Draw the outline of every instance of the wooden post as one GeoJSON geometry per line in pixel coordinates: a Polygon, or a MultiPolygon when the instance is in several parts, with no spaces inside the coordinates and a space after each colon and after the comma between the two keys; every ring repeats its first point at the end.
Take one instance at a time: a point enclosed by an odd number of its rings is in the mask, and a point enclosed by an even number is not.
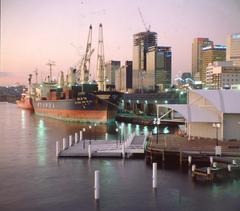
{"type": "Polygon", "coordinates": [[[72,145],[72,135],[69,135],[69,147],[73,146],[72,145]]]}
{"type": "Polygon", "coordinates": [[[152,182],[153,188],[157,188],[157,163],[153,163],[153,167],[152,178],[152,182]]]}
{"type": "Polygon", "coordinates": [[[63,150],[67,149],[66,148],[66,138],[63,138],[63,150]]]}
{"type": "Polygon", "coordinates": [[[75,144],[78,143],[78,133],[75,133],[75,144]]]}
{"type": "Polygon", "coordinates": [[[59,143],[60,142],[56,141],[56,157],[58,157],[59,153],[59,143]]]}
{"type": "Polygon", "coordinates": [[[91,145],[88,145],[88,157],[91,158],[92,157],[91,152],[91,145]]]}
{"type": "Polygon", "coordinates": [[[99,200],[100,198],[100,174],[99,170],[97,170],[95,171],[94,186],[94,196],[95,200],[99,200]]]}

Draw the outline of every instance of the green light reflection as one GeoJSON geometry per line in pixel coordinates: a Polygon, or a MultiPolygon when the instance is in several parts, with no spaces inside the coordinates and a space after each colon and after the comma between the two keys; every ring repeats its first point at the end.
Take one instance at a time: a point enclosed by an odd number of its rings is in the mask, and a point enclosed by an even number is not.
{"type": "Polygon", "coordinates": [[[38,124],[37,131],[37,148],[38,160],[38,164],[41,166],[45,165],[46,161],[46,128],[43,120],[41,119],[40,119],[38,124]]]}

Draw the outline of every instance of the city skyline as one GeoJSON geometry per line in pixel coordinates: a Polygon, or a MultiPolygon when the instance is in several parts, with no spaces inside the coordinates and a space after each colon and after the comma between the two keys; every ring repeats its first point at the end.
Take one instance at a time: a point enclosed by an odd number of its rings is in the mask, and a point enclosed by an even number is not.
{"type": "Polygon", "coordinates": [[[46,64],[50,58],[56,62],[53,74],[57,78],[62,70],[66,73],[70,66],[74,66],[80,59],[80,54],[84,53],[86,45],[88,28],[91,23],[93,26],[93,45],[95,52],[92,57],[92,77],[96,77],[93,72],[96,68],[96,54],[98,34],[98,25],[101,21],[103,25],[103,33],[105,49],[105,61],[114,60],[119,60],[123,63],[126,60],[132,60],[133,42],[133,34],[145,31],[144,25],[139,15],[138,8],[140,8],[147,27],[151,25],[150,30],[158,33],[158,45],[165,46],[171,46],[173,55],[173,70],[172,77],[174,78],[178,74],[191,71],[191,49],[193,38],[198,37],[207,37],[212,40],[217,44],[226,44],[227,34],[236,33],[240,31],[240,24],[236,21],[240,19],[240,3],[235,0],[228,1],[224,0],[214,0],[209,2],[205,0],[197,2],[188,0],[155,1],[114,1],[114,3],[109,1],[84,0],[80,1],[74,0],[68,1],[64,0],[60,1],[46,1],[24,0],[20,2],[15,0],[1,0],[1,55],[0,78],[0,85],[4,85],[17,83],[27,83],[28,74],[34,72],[35,68],[38,68],[40,78],[42,73],[43,79],[48,75],[48,67],[46,64]]]}

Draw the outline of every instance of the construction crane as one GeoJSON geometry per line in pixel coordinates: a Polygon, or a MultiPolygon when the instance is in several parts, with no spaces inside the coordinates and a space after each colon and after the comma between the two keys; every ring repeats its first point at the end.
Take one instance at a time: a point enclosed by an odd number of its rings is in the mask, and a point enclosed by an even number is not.
{"type": "Polygon", "coordinates": [[[144,19],[141,11],[139,7],[138,10],[138,11],[142,22],[146,31],[150,31],[150,24],[147,28],[147,26],[144,19]]]}
{"type": "Polygon", "coordinates": [[[92,25],[90,25],[89,28],[87,43],[85,54],[82,57],[80,61],[79,67],[76,72],[77,76],[77,80],[82,83],[88,83],[89,79],[90,63],[91,55],[93,54],[94,50],[95,49],[91,49],[92,41],[92,25]]]}
{"type": "Polygon", "coordinates": [[[49,60],[49,62],[45,65],[49,66],[50,69],[49,82],[52,82],[52,66],[56,65],[55,62],[56,61],[53,61],[49,60]]]}
{"type": "Polygon", "coordinates": [[[106,89],[106,78],[105,65],[104,50],[103,33],[103,28],[101,23],[99,24],[98,41],[98,46],[97,63],[97,76],[98,90],[105,91],[106,89]]]}

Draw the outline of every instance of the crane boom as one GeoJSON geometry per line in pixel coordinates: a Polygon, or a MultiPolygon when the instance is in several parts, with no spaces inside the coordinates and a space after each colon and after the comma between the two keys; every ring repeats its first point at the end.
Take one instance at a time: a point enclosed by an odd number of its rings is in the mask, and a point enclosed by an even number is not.
{"type": "Polygon", "coordinates": [[[86,49],[85,53],[81,59],[80,63],[79,68],[77,71],[78,75],[78,81],[79,79],[81,83],[87,83],[89,80],[90,62],[91,56],[94,51],[94,49],[91,49],[92,41],[92,25],[90,25],[89,28],[88,37],[87,42],[86,49]]]}
{"type": "Polygon", "coordinates": [[[150,24],[147,28],[147,26],[144,19],[141,11],[139,7],[138,10],[138,11],[142,22],[146,31],[149,31],[150,29],[150,24]]]}

